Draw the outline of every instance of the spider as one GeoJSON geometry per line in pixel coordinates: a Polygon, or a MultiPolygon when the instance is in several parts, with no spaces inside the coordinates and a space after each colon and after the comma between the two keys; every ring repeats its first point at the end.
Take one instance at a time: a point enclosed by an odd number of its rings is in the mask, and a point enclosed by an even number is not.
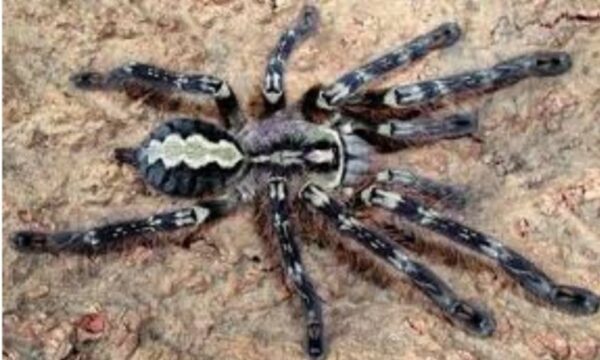
{"type": "Polygon", "coordinates": [[[478,128],[478,118],[472,113],[458,113],[437,119],[425,116],[408,116],[425,106],[435,108],[442,100],[500,89],[530,77],[560,76],[571,68],[571,57],[565,52],[535,52],[509,59],[487,68],[407,85],[374,90],[363,90],[368,83],[394,70],[405,68],[434,50],[451,46],[460,38],[461,30],[456,23],[446,23],[343,75],[330,85],[315,85],[297,102],[288,106],[284,89],[285,67],[294,49],[316,31],[320,19],[315,6],[305,5],[300,15],[282,35],[268,57],[262,90],[264,114],[258,121],[248,122],[230,85],[213,75],[178,73],[147,64],[131,63],[106,72],[80,72],[70,77],[74,87],[85,90],[124,90],[128,84],[136,84],[164,93],[176,93],[214,98],[224,126],[202,119],[177,118],[160,125],[139,146],[115,149],[116,161],[134,167],[150,186],[167,195],[199,199],[194,206],[156,214],[147,218],[115,222],[79,231],[45,232],[21,231],[10,236],[13,247],[22,252],[99,252],[134,236],[208,224],[226,216],[241,207],[268,197],[270,220],[286,283],[297,295],[303,307],[307,354],[311,359],[325,356],[325,337],[321,301],[303,264],[293,222],[292,203],[306,208],[314,216],[319,216],[341,235],[339,244],[348,251],[361,250],[360,254],[387,271],[402,274],[449,320],[470,332],[482,336],[490,336],[495,330],[495,320],[488,310],[464,300],[430,269],[410,256],[404,246],[361,222],[355,214],[360,210],[377,207],[396,217],[444,237],[452,244],[493,261],[529,293],[541,301],[572,314],[592,314],[598,311],[600,298],[587,289],[556,283],[530,261],[498,240],[439,213],[419,198],[426,197],[445,203],[462,197],[461,190],[419,175],[408,169],[377,169],[372,159],[376,152],[390,147],[397,150],[413,143],[472,136],[478,128]],[[366,110],[392,110],[405,115],[376,120],[366,110]]]}

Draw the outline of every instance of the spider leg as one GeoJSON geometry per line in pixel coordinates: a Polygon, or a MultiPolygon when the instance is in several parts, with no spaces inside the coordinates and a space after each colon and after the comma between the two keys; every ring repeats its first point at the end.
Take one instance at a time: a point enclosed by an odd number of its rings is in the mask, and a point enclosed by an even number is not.
{"type": "Polygon", "coordinates": [[[303,266],[299,249],[295,240],[289,217],[290,210],[288,204],[288,195],[284,178],[272,178],[269,182],[269,194],[273,219],[273,226],[276,232],[279,242],[282,259],[282,264],[286,278],[300,297],[304,306],[307,330],[307,349],[308,353],[311,358],[319,358],[324,352],[323,325],[321,306],[319,298],[310,280],[305,271],[303,266]]]}
{"type": "Polygon", "coordinates": [[[398,185],[403,189],[441,201],[441,202],[454,208],[463,208],[467,199],[467,188],[454,185],[450,185],[443,183],[421,176],[410,170],[404,169],[387,169],[376,174],[375,183],[382,185],[398,185]]]}
{"type": "Polygon", "coordinates": [[[600,298],[589,290],[573,286],[557,284],[527,259],[513,250],[492,237],[479,232],[451,219],[444,217],[433,210],[424,206],[412,198],[385,191],[375,187],[371,187],[362,192],[361,197],[365,204],[377,206],[390,211],[406,220],[445,236],[454,243],[480,254],[495,261],[528,292],[540,299],[555,306],[560,309],[575,314],[591,314],[597,312],[600,304],[600,298]]]}
{"type": "Polygon", "coordinates": [[[270,53],[265,71],[262,94],[265,111],[265,116],[284,108],[286,104],[286,99],[284,89],[284,80],[286,64],[293,50],[307,38],[315,32],[318,26],[319,18],[317,7],[308,5],[303,7],[300,15],[293,25],[284,32],[281,35],[275,47],[270,53]]]}
{"type": "Polygon", "coordinates": [[[421,117],[408,120],[390,119],[382,122],[376,123],[345,117],[342,121],[345,125],[344,132],[353,132],[362,137],[362,138],[376,146],[380,145],[378,139],[391,140],[395,143],[401,145],[408,145],[432,142],[443,139],[452,139],[474,135],[478,129],[478,119],[476,115],[471,113],[456,113],[440,119],[421,117]]]}
{"type": "Polygon", "coordinates": [[[237,131],[244,125],[245,121],[236,96],[230,86],[220,78],[211,75],[199,74],[186,74],[174,72],[151,65],[134,62],[114,69],[105,74],[94,72],[82,72],[72,75],[70,80],[76,88],[87,90],[122,90],[127,82],[133,82],[148,86],[158,91],[175,91],[195,95],[202,95],[211,97],[215,99],[219,112],[224,120],[226,127],[237,131]]]}
{"type": "Polygon", "coordinates": [[[370,107],[376,107],[381,106],[398,109],[415,108],[436,103],[446,97],[462,95],[478,92],[494,91],[514,84],[529,77],[544,77],[561,75],[571,68],[572,62],[570,55],[563,52],[538,52],[520,56],[498,63],[492,67],[421,82],[379,90],[369,91],[354,98],[347,104],[351,106],[356,105],[370,107]]]}
{"type": "Polygon", "coordinates": [[[49,233],[26,231],[22,231],[12,234],[11,239],[12,246],[19,251],[36,253],[47,252],[61,252],[90,253],[107,250],[116,243],[126,238],[142,234],[176,230],[184,227],[195,226],[207,223],[222,217],[234,209],[240,199],[227,197],[211,200],[202,201],[194,206],[157,214],[147,218],[122,221],[95,227],[82,231],[72,231],[49,233]]]}
{"type": "Polygon", "coordinates": [[[353,238],[374,257],[406,275],[410,281],[439,307],[444,314],[454,322],[469,331],[482,336],[490,336],[495,328],[495,322],[491,314],[484,310],[474,306],[459,298],[446,283],[425,266],[409,257],[399,245],[369,229],[354,217],[350,213],[342,204],[333,199],[317,186],[313,184],[308,184],[302,190],[299,196],[309,205],[315,208],[327,217],[336,227],[338,231],[353,238]]]}
{"type": "Polygon", "coordinates": [[[354,70],[343,75],[332,84],[322,89],[319,93],[316,99],[316,107],[325,110],[331,110],[341,105],[358,91],[362,86],[375,79],[393,70],[406,67],[415,61],[423,57],[433,50],[453,45],[460,38],[461,31],[457,24],[453,23],[444,23],[435,29],[414,39],[409,42],[378,58],[361,66],[354,70]]]}

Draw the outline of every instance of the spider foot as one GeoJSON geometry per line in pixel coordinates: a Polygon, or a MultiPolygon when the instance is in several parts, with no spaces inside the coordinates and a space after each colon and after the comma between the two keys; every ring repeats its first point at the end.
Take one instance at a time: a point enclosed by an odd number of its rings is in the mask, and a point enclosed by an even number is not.
{"type": "Polygon", "coordinates": [[[566,285],[557,285],[551,295],[550,302],[559,309],[572,314],[579,315],[588,315],[598,312],[600,305],[600,297],[592,292],[586,289],[578,287],[566,285]]]}
{"type": "Polygon", "coordinates": [[[35,252],[40,249],[44,249],[46,247],[47,239],[47,234],[39,232],[21,231],[15,233],[11,235],[10,239],[10,243],[13,248],[19,251],[26,252],[30,251],[35,252]]]}
{"type": "MultiPolygon", "coordinates": [[[[126,83],[130,81],[135,82],[136,85],[143,86],[147,80],[134,76],[137,75],[134,71],[150,71],[154,69],[149,66],[148,65],[131,63],[133,64],[116,68],[105,74],[100,72],[90,71],[84,71],[73,74],[70,78],[70,82],[77,88],[83,90],[119,90],[123,89],[126,83]]],[[[156,71],[158,75],[165,77],[167,72],[157,72],[163,69],[157,69],[156,71]]]]}
{"type": "Polygon", "coordinates": [[[308,336],[307,345],[307,352],[311,359],[320,359],[323,357],[324,353],[323,327],[321,323],[316,323],[312,324],[309,324],[307,331],[308,336]]]}
{"type": "Polygon", "coordinates": [[[534,76],[556,76],[567,72],[572,66],[572,60],[569,54],[564,52],[538,52],[526,57],[527,68],[528,67],[534,76]]]}
{"type": "Polygon", "coordinates": [[[22,252],[35,253],[49,252],[58,248],[60,248],[60,244],[63,244],[67,242],[71,239],[73,234],[68,232],[49,234],[49,233],[29,231],[20,231],[13,234],[10,238],[11,246],[18,251],[22,252]]]}
{"type": "Polygon", "coordinates": [[[80,232],[76,231],[72,232],[67,231],[63,232],[49,233],[26,231],[16,232],[11,238],[11,245],[17,250],[21,252],[34,253],[55,253],[63,251],[78,253],[88,253],[95,252],[106,249],[109,243],[98,237],[97,231],[93,230],[80,232]]]}
{"type": "Polygon", "coordinates": [[[447,22],[449,23],[444,23],[427,35],[422,38],[422,41],[427,40],[431,41],[430,47],[434,48],[438,48],[447,47],[454,45],[460,38],[462,34],[462,30],[458,24],[453,22],[447,22]],[[428,35],[429,39],[426,39],[428,35]]]}
{"type": "Polygon", "coordinates": [[[488,337],[492,335],[496,327],[496,323],[491,313],[484,309],[470,304],[464,301],[458,301],[450,309],[448,313],[452,322],[458,326],[473,334],[484,337],[488,337]]]}
{"type": "Polygon", "coordinates": [[[315,6],[309,5],[305,5],[302,9],[301,13],[297,21],[295,29],[303,36],[312,32],[316,31],[320,21],[319,16],[319,10],[315,6]]]}
{"type": "Polygon", "coordinates": [[[105,88],[105,76],[98,72],[93,72],[89,71],[87,72],[82,72],[76,73],[71,76],[69,80],[76,88],[86,90],[97,90],[105,88]]]}

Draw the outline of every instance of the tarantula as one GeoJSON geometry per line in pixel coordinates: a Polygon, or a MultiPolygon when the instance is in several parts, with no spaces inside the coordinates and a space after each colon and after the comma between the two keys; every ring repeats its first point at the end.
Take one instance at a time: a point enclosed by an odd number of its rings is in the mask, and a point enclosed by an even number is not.
{"type": "Polygon", "coordinates": [[[157,128],[137,147],[116,149],[115,156],[118,161],[135,167],[147,183],[162,193],[189,198],[204,197],[192,207],[156,214],[147,218],[116,222],[84,230],[47,233],[28,231],[16,232],[11,238],[14,248],[28,252],[61,251],[84,252],[103,250],[131,236],[208,224],[267,194],[270,202],[270,216],[286,281],[299,297],[304,307],[308,357],[317,358],[325,354],[324,333],[321,302],[304,268],[292,224],[290,191],[298,196],[297,202],[322,215],[346,240],[346,248],[359,248],[375,264],[402,274],[450,320],[476,334],[489,337],[496,327],[491,313],[462,299],[442,280],[424,265],[409,256],[404,247],[365,225],[353,215],[359,208],[379,207],[402,219],[447,238],[451,243],[492,260],[528,292],[542,301],[573,314],[593,314],[599,309],[599,297],[587,289],[556,283],[524,257],[494,238],[446,217],[405,192],[391,191],[399,187],[412,193],[442,201],[450,197],[461,196],[456,188],[418,175],[407,169],[375,169],[370,159],[382,143],[395,145],[397,149],[406,144],[469,136],[477,130],[478,120],[474,114],[459,113],[436,120],[424,117],[397,118],[375,121],[356,109],[394,109],[402,112],[439,104],[442,99],[478,92],[489,92],[529,78],[561,75],[571,68],[571,56],[562,52],[536,52],[509,59],[488,68],[412,84],[368,91],[360,90],[369,82],[393,70],[405,68],[434,50],[454,45],[462,33],[457,23],[446,23],[343,75],[329,86],[313,86],[298,102],[288,106],[284,90],[285,67],[293,50],[318,29],[319,17],[316,7],[304,6],[299,18],[282,34],[268,58],[262,91],[265,113],[260,121],[247,122],[228,83],[212,75],[178,73],[147,64],[133,63],[113,69],[107,73],[79,72],[70,79],[76,88],[87,90],[120,90],[133,83],[159,91],[208,96],[215,99],[225,129],[202,119],[180,118],[168,121],[157,128]],[[329,195],[335,191],[347,200],[343,202],[329,195]],[[351,196],[341,192],[342,188],[351,190],[351,196]]]}

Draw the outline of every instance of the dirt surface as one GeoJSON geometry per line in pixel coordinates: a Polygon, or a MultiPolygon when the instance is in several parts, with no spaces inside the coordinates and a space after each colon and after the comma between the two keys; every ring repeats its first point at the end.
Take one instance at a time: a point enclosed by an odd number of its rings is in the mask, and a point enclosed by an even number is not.
{"type": "MultiPolygon", "coordinates": [[[[3,286],[4,359],[303,359],[303,330],[300,308],[281,283],[279,274],[265,264],[250,208],[203,233],[184,232],[193,243],[188,249],[176,244],[183,236],[167,236],[165,246],[151,247],[138,246],[96,257],[18,254],[7,245],[7,234],[18,229],[60,229],[81,227],[113,219],[149,214],[176,205],[176,201],[146,190],[130,169],[118,166],[112,159],[113,148],[135,144],[172,112],[148,107],[121,94],[82,93],[68,87],[69,74],[82,68],[107,69],[134,59],[178,70],[199,70],[223,77],[234,87],[245,109],[253,111],[265,59],[280,30],[296,16],[301,3],[282,0],[227,1],[78,1],[8,0],[4,2],[4,92],[3,107],[4,199],[3,286]]],[[[430,176],[469,186],[472,194],[466,211],[452,215],[496,236],[528,256],[554,278],[600,292],[600,22],[600,5],[596,0],[582,1],[394,1],[331,0],[319,2],[323,20],[320,32],[293,56],[287,86],[292,100],[314,83],[331,81],[343,71],[450,18],[461,23],[466,35],[454,47],[434,53],[408,70],[389,76],[386,83],[401,83],[486,66],[519,53],[539,49],[560,49],[572,53],[574,69],[562,77],[531,80],[460,106],[480,108],[482,143],[466,139],[442,142],[386,157],[387,166],[411,166],[430,176]]],[[[438,261],[431,266],[460,293],[487,305],[495,314],[499,328],[490,340],[469,336],[431,312],[426,302],[373,284],[335,260],[330,250],[307,245],[304,257],[325,303],[330,359],[600,359],[600,317],[572,317],[530,301],[509,278],[496,271],[438,261]]],[[[215,114],[212,104],[202,105],[201,112],[215,114]]]]}

